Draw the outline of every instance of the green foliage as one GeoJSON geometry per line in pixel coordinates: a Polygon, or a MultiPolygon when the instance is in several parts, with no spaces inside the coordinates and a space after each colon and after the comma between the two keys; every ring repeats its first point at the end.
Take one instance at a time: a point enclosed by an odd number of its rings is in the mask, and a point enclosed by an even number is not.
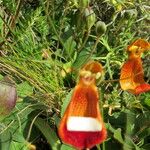
{"type": "MultiPolygon", "coordinates": [[[[90,60],[96,60],[102,63],[105,71],[105,79],[98,86],[101,91],[100,97],[101,111],[108,130],[108,139],[102,145],[98,145],[96,149],[107,150],[111,149],[120,150],[129,150],[133,149],[138,150],[150,150],[150,134],[149,130],[150,122],[150,93],[145,93],[138,96],[134,96],[121,90],[118,81],[120,74],[120,69],[127,56],[125,51],[128,44],[138,38],[143,38],[149,40],[149,10],[148,1],[102,0],[94,0],[89,2],[89,0],[73,0],[69,1],[55,0],[51,1],[45,0],[41,1],[37,0],[17,1],[4,0],[0,2],[0,80],[5,76],[10,76],[15,83],[17,88],[18,98],[17,104],[13,111],[7,116],[0,119],[0,149],[4,150],[7,149],[18,149],[28,150],[31,143],[41,150],[47,149],[70,150],[74,148],[63,144],[59,140],[57,133],[57,129],[60,119],[64,112],[70,100],[72,92],[78,77],[78,71],[84,64],[90,60]],[[106,24],[105,34],[96,35],[96,22],[102,22],[106,24]]],[[[143,64],[145,75],[145,81],[150,82],[149,58],[150,54],[148,51],[143,57],[143,64]]]]}
{"type": "Polygon", "coordinates": [[[39,129],[45,137],[46,138],[48,142],[51,146],[53,150],[57,150],[58,148],[58,144],[60,144],[59,140],[56,134],[53,130],[53,129],[50,128],[48,123],[46,123],[43,119],[39,118],[37,118],[34,123],[39,129]]]}
{"type": "Polygon", "coordinates": [[[34,87],[30,86],[26,81],[22,83],[17,85],[18,96],[20,97],[24,97],[29,96],[33,93],[33,88],[34,87]]]}
{"type": "Polygon", "coordinates": [[[65,149],[69,150],[73,150],[75,149],[67,145],[63,144],[62,145],[60,149],[61,150],[67,150],[65,149]]]}

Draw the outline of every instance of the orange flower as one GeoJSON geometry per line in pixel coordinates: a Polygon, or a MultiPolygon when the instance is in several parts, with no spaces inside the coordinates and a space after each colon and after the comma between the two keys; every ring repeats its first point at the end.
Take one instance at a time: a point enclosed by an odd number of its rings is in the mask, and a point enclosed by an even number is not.
{"type": "Polygon", "coordinates": [[[122,89],[131,92],[133,94],[139,94],[145,92],[150,91],[150,85],[146,83],[145,84],[144,77],[144,73],[142,65],[141,55],[144,51],[149,49],[150,47],[150,43],[142,39],[138,39],[130,45],[128,46],[127,51],[128,55],[128,59],[124,64],[121,69],[120,84],[122,89]]]}
{"type": "Polygon", "coordinates": [[[98,103],[99,97],[98,90],[96,86],[95,81],[101,74],[103,70],[101,64],[99,64],[99,63],[94,61],[87,64],[80,70],[79,77],[79,81],[75,88],[71,98],[71,100],[61,120],[58,131],[59,135],[63,142],[71,145],[77,148],[78,149],[91,148],[97,144],[99,144],[105,140],[106,138],[107,133],[101,115],[99,108],[99,101],[98,103]]]}

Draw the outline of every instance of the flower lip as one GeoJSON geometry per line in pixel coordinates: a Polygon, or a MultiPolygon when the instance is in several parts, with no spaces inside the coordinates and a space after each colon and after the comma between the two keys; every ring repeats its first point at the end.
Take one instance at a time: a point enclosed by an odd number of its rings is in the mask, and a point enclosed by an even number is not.
{"type": "Polygon", "coordinates": [[[127,51],[131,52],[129,51],[135,51],[136,49],[140,49],[141,52],[145,52],[143,51],[150,49],[150,43],[146,41],[143,39],[139,39],[135,41],[127,47],[127,51]]]}
{"type": "Polygon", "coordinates": [[[98,62],[94,61],[91,61],[88,63],[84,66],[82,66],[84,67],[80,69],[83,70],[90,71],[91,73],[95,73],[95,74],[99,72],[102,72],[103,70],[103,69],[102,65],[98,62]]]}
{"type": "Polygon", "coordinates": [[[137,94],[135,95],[139,94],[150,91],[150,85],[146,83],[145,83],[143,84],[142,84],[136,87],[135,90],[134,94],[137,94]]]}
{"type": "Polygon", "coordinates": [[[130,47],[129,47],[128,51],[131,52],[138,50],[139,48],[139,47],[134,45],[130,47]]]}
{"type": "Polygon", "coordinates": [[[89,85],[95,82],[95,80],[99,79],[100,77],[101,79],[101,74],[102,76],[101,72],[93,73],[91,71],[81,70],[80,73],[80,80],[82,80],[85,85],[89,85]]]}
{"type": "Polygon", "coordinates": [[[80,80],[82,80],[82,83],[86,84],[84,85],[89,85],[93,83],[94,83],[95,79],[95,75],[93,74],[89,71],[82,70],[81,72],[80,70],[80,80]]]}
{"type": "Polygon", "coordinates": [[[133,94],[140,94],[144,92],[150,91],[150,85],[145,82],[144,79],[144,73],[142,65],[141,55],[144,51],[149,49],[150,47],[150,43],[142,39],[139,39],[137,40],[128,46],[127,50],[128,54],[128,59],[124,64],[121,69],[120,82],[121,88],[124,90],[126,90],[133,94]]]}
{"type": "Polygon", "coordinates": [[[92,75],[92,73],[90,71],[82,70],[79,72],[80,77],[86,77],[84,78],[88,77],[91,77],[92,75]]]}
{"type": "Polygon", "coordinates": [[[101,76],[102,67],[96,63],[92,62],[85,65],[79,72],[79,81],[76,86],[73,93],[72,94],[70,102],[60,122],[59,129],[58,127],[58,132],[59,136],[64,143],[71,145],[77,149],[84,149],[91,148],[98,144],[100,144],[104,141],[105,141],[107,137],[107,133],[99,108],[99,96],[98,89],[96,85],[95,80],[101,76]]]}
{"type": "Polygon", "coordinates": [[[85,132],[90,131],[88,132],[97,131],[101,131],[102,129],[102,125],[96,118],[90,117],[73,116],[72,117],[71,115],[68,119],[67,124],[67,129],[70,131],[83,131],[85,132]],[[80,124],[81,124],[81,126],[77,126],[80,124]]]}
{"type": "Polygon", "coordinates": [[[97,62],[93,61],[90,61],[90,62],[86,64],[86,65],[82,67],[79,73],[80,78],[83,82],[83,83],[87,85],[92,83],[96,80],[100,78],[101,78],[101,77],[103,73],[103,69],[101,64],[97,62]]]}

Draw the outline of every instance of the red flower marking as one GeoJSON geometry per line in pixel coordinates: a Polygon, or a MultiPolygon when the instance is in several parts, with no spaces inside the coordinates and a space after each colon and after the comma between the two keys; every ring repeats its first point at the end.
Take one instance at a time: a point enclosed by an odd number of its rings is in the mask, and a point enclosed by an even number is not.
{"type": "Polygon", "coordinates": [[[97,144],[99,144],[103,142],[106,138],[107,133],[99,109],[99,104],[98,99],[99,101],[99,96],[97,88],[95,84],[95,78],[97,73],[101,73],[102,71],[102,67],[99,63],[95,62],[90,62],[90,63],[86,65],[81,69],[79,82],[76,86],[73,93],[71,100],[61,120],[58,131],[59,135],[62,140],[62,141],[75,147],[79,149],[90,148],[91,148],[97,144]],[[75,120],[80,122],[73,122],[69,120],[75,120]]]}
{"type": "Polygon", "coordinates": [[[137,40],[130,45],[129,45],[127,49],[128,55],[128,59],[124,64],[121,69],[120,84],[122,89],[125,90],[126,90],[134,94],[139,94],[145,92],[150,91],[150,85],[146,83],[145,84],[144,77],[144,73],[142,65],[141,54],[146,50],[150,48],[150,44],[148,42],[141,39],[140,39],[138,40],[137,40]]]}
{"type": "Polygon", "coordinates": [[[136,87],[135,92],[135,94],[139,94],[143,92],[144,91],[145,92],[150,91],[150,85],[145,83],[143,84],[142,84],[136,87]]]}

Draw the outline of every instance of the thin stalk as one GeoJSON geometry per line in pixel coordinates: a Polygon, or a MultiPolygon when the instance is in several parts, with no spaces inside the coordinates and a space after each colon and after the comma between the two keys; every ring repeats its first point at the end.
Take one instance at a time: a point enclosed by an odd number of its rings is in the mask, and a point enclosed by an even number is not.
{"type": "MultiPolygon", "coordinates": [[[[67,0],[63,14],[63,18],[60,22],[60,26],[58,36],[60,37],[62,33],[62,29],[64,28],[65,19],[67,14],[68,2],[67,0]]],[[[57,45],[56,47],[58,50],[59,46],[59,42],[57,42],[57,45]]],[[[53,18],[54,18],[54,17],[53,16],[53,18]]]]}
{"type": "Polygon", "coordinates": [[[110,78],[111,79],[113,79],[111,71],[110,63],[109,59],[110,59],[109,55],[110,57],[111,53],[109,53],[106,58],[106,64],[110,78]]]}
{"type": "Polygon", "coordinates": [[[14,17],[13,15],[10,23],[10,26],[12,30],[15,26],[15,23],[19,15],[19,13],[23,3],[23,0],[19,0],[17,6],[16,11],[14,17]]]}
{"type": "MultiPolygon", "coordinates": [[[[8,32],[13,34],[14,36],[14,34],[11,28],[7,23],[4,18],[0,15],[0,17],[5,25],[6,25],[9,30],[8,32]]],[[[6,39],[8,35],[6,33],[6,36],[5,36],[3,41],[1,42],[0,43],[0,47],[2,47],[2,46],[7,40],[6,39]]],[[[3,36],[1,35],[0,35],[1,37],[3,36]]]]}
{"type": "Polygon", "coordinates": [[[31,134],[32,129],[35,121],[38,117],[38,116],[44,112],[45,111],[42,111],[40,112],[35,116],[30,125],[28,133],[26,140],[27,141],[29,141],[31,134]]]}
{"type": "Polygon", "coordinates": [[[45,11],[49,25],[51,26],[55,34],[62,45],[64,48],[64,43],[60,36],[59,35],[56,29],[52,19],[50,16],[49,12],[48,14],[49,5],[49,1],[47,0],[45,11]]]}
{"type": "Polygon", "coordinates": [[[14,16],[12,16],[11,21],[9,26],[7,23],[1,15],[0,16],[0,17],[3,21],[4,23],[8,28],[9,29],[7,33],[6,32],[5,40],[3,40],[0,44],[1,47],[5,42],[10,33],[13,33],[12,29],[13,30],[14,29],[16,21],[19,15],[19,13],[23,3],[23,0],[19,0],[17,6],[16,11],[14,16]]]}
{"type": "Polygon", "coordinates": [[[16,121],[12,120],[2,131],[1,129],[0,135],[8,129],[9,129],[9,127],[16,121]]]}
{"type": "Polygon", "coordinates": [[[99,42],[100,37],[99,35],[96,39],[96,41],[89,56],[86,58],[85,63],[88,59],[89,61],[89,59],[92,55],[96,49],[97,46],[99,42]]]}
{"type": "Polygon", "coordinates": [[[93,47],[91,54],[93,54],[93,53],[97,47],[97,46],[99,42],[100,36],[97,36],[96,41],[93,47]]]}
{"type": "Polygon", "coordinates": [[[0,14],[0,17],[5,25],[6,25],[10,32],[13,33],[11,28],[2,16],[0,14]]]}
{"type": "Polygon", "coordinates": [[[90,30],[88,30],[86,34],[86,36],[81,46],[78,51],[80,52],[83,48],[87,42],[90,34],[90,30]]]}

